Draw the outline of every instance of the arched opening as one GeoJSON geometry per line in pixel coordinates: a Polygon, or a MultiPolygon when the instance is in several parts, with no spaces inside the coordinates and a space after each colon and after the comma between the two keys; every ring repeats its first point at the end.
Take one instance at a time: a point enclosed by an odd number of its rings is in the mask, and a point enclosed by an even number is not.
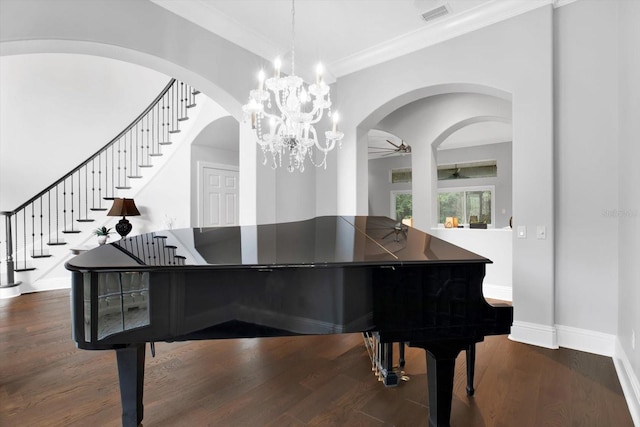
{"type": "MultiPolygon", "coordinates": [[[[491,88],[468,85],[443,85],[417,91],[404,97],[410,99],[419,94],[428,94],[401,105],[396,99],[393,104],[394,109],[383,116],[378,109],[373,115],[380,117],[366,133],[366,145],[368,149],[368,200],[369,214],[395,217],[444,239],[490,257],[495,262],[488,270],[486,284],[490,295],[504,299],[511,299],[512,271],[511,236],[509,220],[512,214],[512,135],[511,122],[512,106],[508,94],[491,88]],[[444,210],[454,204],[459,210],[455,215],[464,229],[450,234],[440,219],[444,210]],[[454,167],[459,164],[476,175],[438,176],[438,169],[454,167]],[[470,233],[470,219],[476,222],[486,223],[489,229],[479,240],[477,234],[470,233]],[[406,145],[387,155],[372,154],[380,148],[380,139],[390,140],[389,147],[406,145]],[[480,176],[478,170],[493,170],[492,176],[480,176]],[[407,205],[413,211],[407,216],[407,205]],[[412,147],[408,153],[405,146],[412,147]]],[[[357,130],[364,132],[362,125],[357,130]]]]}

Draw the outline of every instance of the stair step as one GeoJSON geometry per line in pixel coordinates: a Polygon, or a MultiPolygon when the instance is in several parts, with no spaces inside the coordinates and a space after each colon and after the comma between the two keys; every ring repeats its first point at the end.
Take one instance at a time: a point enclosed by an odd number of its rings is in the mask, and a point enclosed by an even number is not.
{"type": "Polygon", "coordinates": [[[178,259],[185,259],[186,261],[186,257],[184,256],[178,255],[173,256],[178,259]]]}
{"type": "Polygon", "coordinates": [[[32,267],[30,268],[17,268],[13,270],[16,272],[20,272],[33,271],[37,269],[33,267],[32,267]]]}
{"type": "Polygon", "coordinates": [[[180,133],[182,131],[178,129],[174,130],[170,130],[169,133],[172,134],[180,133]]]}
{"type": "Polygon", "coordinates": [[[167,237],[168,236],[161,235],[152,236],[155,238],[158,239],[166,239],[167,237]]]}
{"type": "Polygon", "coordinates": [[[53,256],[50,254],[46,254],[48,255],[32,255],[31,258],[47,258],[53,256]]]}
{"type": "Polygon", "coordinates": [[[116,198],[112,196],[106,196],[102,198],[104,199],[102,200],[113,200],[116,198]]]}
{"type": "Polygon", "coordinates": [[[159,142],[159,145],[171,145],[172,143],[171,141],[168,141],[164,142],[159,142]]]}
{"type": "Polygon", "coordinates": [[[196,106],[195,102],[194,104],[190,104],[185,107],[187,108],[192,108],[196,106]]]}
{"type": "Polygon", "coordinates": [[[164,155],[161,153],[150,153],[149,155],[152,157],[159,157],[164,155]]]}
{"type": "Polygon", "coordinates": [[[193,90],[192,93],[193,95],[197,95],[201,93],[199,90],[193,90]]]}
{"type": "Polygon", "coordinates": [[[108,210],[108,208],[90,208],[91,211],[104,211],[108,210]]]}
{"type": "Polygon", "coordinates": [[[185,121],[189,119],[189,117],[181,117],[177,119],[179,122],[185,121]]]}
{"type": "Polygon", "coordinates": [[[48,242],[47,245],[52,246],[57,246],[66,245],[67,243],[63,241],[59,241],[55,242],[48,242]]]}
{"type": "Polygon", "coordinates": [[[133,179],[139,179],[144,177],[139,175],[132,176],[134,175],[129,175],[131,176],[127,176],[128,178],[133,179]]]}
{"type": "Polygon", "coordinates": [[[86,218],[88,219],[78,219],[75,221],[82,223],[94,222],[96,220],[92,219],[86,218]]]}
{"type": "Polygon", "coordinates": [[[154,166],[151,164],[140,164],[142,165],[138,165],[139,167],[144,168],[149,168],[154,166]]]}
{"type": "Polygon", "coordinates": [[[62,233],[67,234],[77,234],[82,232],[79,230],[63,230],[62,233]]]}
{"type": "Polygon", "coordinates": [[[165,245],[165,248],[172,249],[177,249],[177,246],[173,245],[165,245]]]}
{"type": "Polygon", "coordinates": [[[117,186],[114,188],[121,190],[127,190],[133,188],[129,186],[117,186]]]}

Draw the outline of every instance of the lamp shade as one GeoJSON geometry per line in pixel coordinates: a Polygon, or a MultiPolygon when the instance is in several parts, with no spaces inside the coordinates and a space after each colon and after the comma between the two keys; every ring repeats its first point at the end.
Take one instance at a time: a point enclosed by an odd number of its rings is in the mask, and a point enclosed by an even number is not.
{"type": "Polygon", "coordinates": [[[140,214],[137,208],[133,199],[121,198],[117,198],[113,200],[113,204],[111,208],[107,214],[107,216],[139,216],[140,214]]]}

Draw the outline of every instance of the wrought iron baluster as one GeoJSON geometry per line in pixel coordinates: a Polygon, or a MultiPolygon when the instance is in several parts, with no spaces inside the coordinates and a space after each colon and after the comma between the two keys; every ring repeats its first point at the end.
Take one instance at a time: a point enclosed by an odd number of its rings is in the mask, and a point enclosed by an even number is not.
{"type": "Polygon", "coordinates": [[[40,199],[40,216],[39,214],[40,220],[40,229],[39,227],[40,233],[39,232],[40,238],[40,255],[44,257],[44,249],[43,234],[44,236],[43,230],[44,226],[43,225],[43,200],[44,196],[43,195],[40,199]]]}
{"type": "Polygon", "coordinates": [[[66,209],[66,178],[63,182],[63,231],[61,232],[65,233],[66,231],[66,223],[67,225],[66,214],[67,210],[66,209]]]}
{"type": "Polygon", "coordinates": [[[26,256],[27,250],[27,236],[26,217],[26,207],[22,209],[23,219],[23,249],[22,253],[23,257],[23,266],[22,271],[26,271],[27,270],[27,266],[26,262],[27,262],[26,256]]]}
{"type": "Polygon", "coordinates": [[[121,172],[121,164],[120,160],[121,154],[121,139],[118,140],[117,160],[117,184],[116,188],[120,188],[121,184],[120,178],[121,172]]]}
{"type": "MultiPolygon", "coordinates": [[[[31,205],[31,232],[32,248],[31,250],[32,256],[35,255],[35,215],[34,202],[32,202],[31,205]]],[[[26,255],[25,253],[25,257],[26,259],[26,255]]]]}
{"type": "Polygon", "coordinates": [[[51,231],[52,233],[51,224],[51,190],[49,190],[47,194],[48,194],[48,216],[47,214],[48,222],[48,244],[51,243],[51,231]]]}
{"type": "Polygon", "coordinates": [[[55,244],[60,243],[59,230],[59,186],[56,186],[56,239],[55,244]]]}
{"type": "Polygon", "coordinates": [[[74,210],[73,199],[74,193],[73,178],[73,174],[70,179],[71,188],[70,189],[71,199],[70,197],[71,213],[71,230],[73,230],[74,224],[74,210]]]}
{"type": "Polygon", "coordinates": [[[95,158],[91,160],[92,169],[91,173],[92,179],[92,189],[91,187],[92,195],[92,209],[96,207],[95,202],[95,158]]]}

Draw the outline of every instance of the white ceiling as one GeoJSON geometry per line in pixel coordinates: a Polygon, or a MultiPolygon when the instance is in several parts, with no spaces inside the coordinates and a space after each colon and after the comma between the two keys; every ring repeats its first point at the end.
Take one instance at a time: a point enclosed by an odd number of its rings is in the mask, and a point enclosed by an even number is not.
{"type": "MultiPolygon", "coordinates": [[[[296,73],[307,79],[312,76],[316,63],[321,61],[327,71],[326,79],[330,83],[336,78],[364,68],[460,35],[545,5],[573,0],[296,0],[295,5],[295,35],[296,73]],[[422,14],[440,6],[448,7],[449,14],[429,22],[422,19],[422,14]]],[[[150,0],[155,3],[256,54],[270,60],[280,56],[283,60],[283,71],[288,72],[292,40],[290,0],[150,0]]]]}

